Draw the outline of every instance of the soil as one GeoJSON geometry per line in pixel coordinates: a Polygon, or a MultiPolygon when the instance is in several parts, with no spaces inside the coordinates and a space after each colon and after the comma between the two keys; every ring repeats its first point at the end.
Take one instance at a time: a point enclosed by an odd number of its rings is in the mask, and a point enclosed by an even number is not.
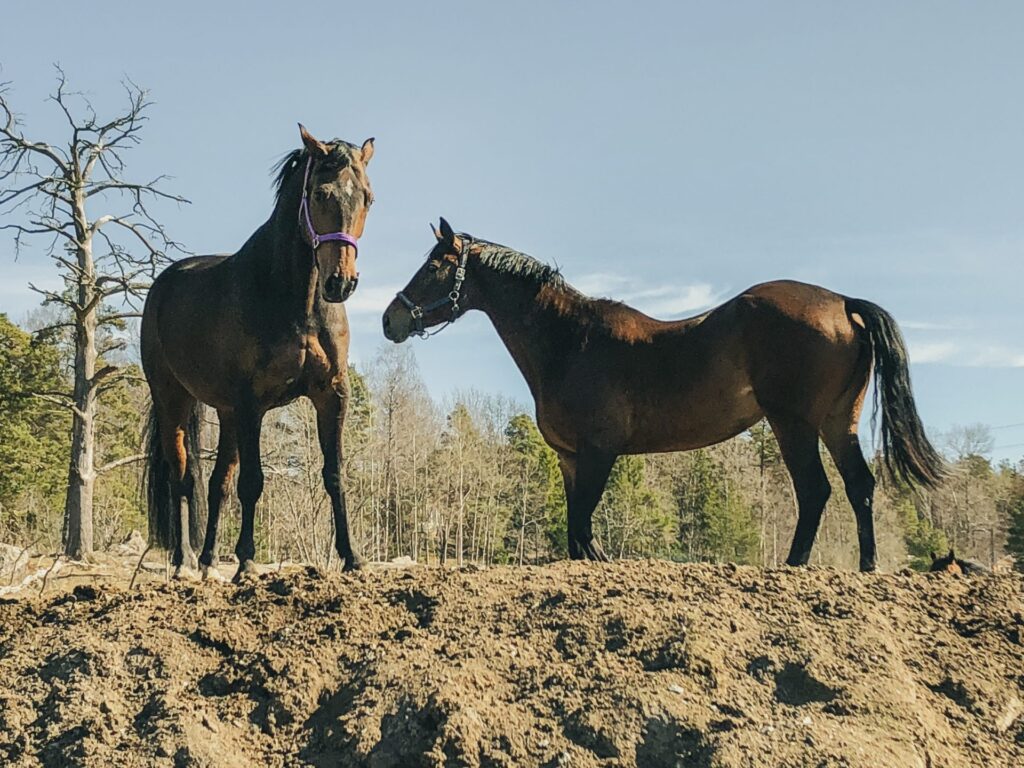
{"type": "Polygon", "coordinates": [[[350,576],[288,566],[243,585],[165,581],[162,567],[143,569],[133,590],[126,587],[137,557],[97,564],[89,574],[68,569],[0,599],[0,764],[20,766],[610,766],[1024,766],[1024,580],[1018,575],[865,575],[825,570],[777,570],[640,561],[609,564],[563,563],[537,568],[373,568],[350,576]]]}

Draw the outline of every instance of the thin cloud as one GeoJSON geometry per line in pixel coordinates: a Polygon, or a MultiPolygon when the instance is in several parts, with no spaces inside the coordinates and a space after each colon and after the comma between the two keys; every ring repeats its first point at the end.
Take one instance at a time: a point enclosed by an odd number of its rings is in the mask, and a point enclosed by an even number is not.
{"type": "Polygon", "coordinates": [[[381,287],[374,287],[370,288],[360,288],[346,301],[345,306],[348,313],[352,315],[382,314],[395,295],[394,289],[381,287]]]}
{"type": "Polygon", "coordinates": [[[967,358],[966,366],[974,367],[1007,368],[1024,368],[1024,352],[998,344],[984,344],[973,348],[967,358]]]}
{"type": "Polygon", "coordinates": [[[677,316],[707,309],[721,302],[726,292],[715,288],[707,283],[652,285],[646,281],[613,273],[589,273],[572,282],[582,293],[595,296],[607,296],[627,303],[649,314],[656,316],[677,316]]]}
{"type": "Polygon", "coordinates": [[[929,321],[901,320],[899,324],[901,328],[909,330],[932,331],[953,331],[964,330],[970,327],[967,323],[959,322],[961,323],[949,322],[941,323],[929,321]]]}
{"type": "Polygon", "coordinates": [[[919,342],[910,344],[909,355],[911,362],[916,364],[943,363],[950,361],[957,357],[960,352],[960,347],[952,342],[919,342]]]}
{"type": "Polygon", "coordinates": [[[1007,368],[1024,368],[1024,352],[1001,344],[967,339],[958,339],[936,342],[910,342],[910,360],[916,364],[943,364],[961,367],[1007,368]]]}

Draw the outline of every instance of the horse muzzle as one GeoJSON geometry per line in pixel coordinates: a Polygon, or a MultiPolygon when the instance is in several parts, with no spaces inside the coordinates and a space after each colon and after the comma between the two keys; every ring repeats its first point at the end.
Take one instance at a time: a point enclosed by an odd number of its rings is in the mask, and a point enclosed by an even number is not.
{"type": "Polygon", "coordinates": [[[331,275],[324,282],[322,293],[324,300],[331,303],[340,303],[346,301],[355,291],[358,284],[358,276],[351,278],[346,278],[335,275],[331,275]]]}
{"type": "Polygon", "coordinates": [[[395,299],[386,310],[382,318],[382,328],[385,338],[397,344],[405,341],[410,336],[410,329],[409,324],[405,318],[401,317],[399,313],[405,310],[404,308],[400,309],[395,299]]]}

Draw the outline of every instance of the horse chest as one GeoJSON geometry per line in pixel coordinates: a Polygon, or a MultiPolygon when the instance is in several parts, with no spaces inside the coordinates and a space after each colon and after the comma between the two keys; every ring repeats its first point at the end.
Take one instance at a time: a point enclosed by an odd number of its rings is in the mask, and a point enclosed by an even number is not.
{"type": "Polygon", "coordinates": [[[315,335],[308,335],[274,348],[254,377],[254,390],[259,399],[276,403],[288,402],[303,394],[307,394],[310,387],[326,388],[338,374],[338,367],[334,365],[320,340],[315,335]]]}

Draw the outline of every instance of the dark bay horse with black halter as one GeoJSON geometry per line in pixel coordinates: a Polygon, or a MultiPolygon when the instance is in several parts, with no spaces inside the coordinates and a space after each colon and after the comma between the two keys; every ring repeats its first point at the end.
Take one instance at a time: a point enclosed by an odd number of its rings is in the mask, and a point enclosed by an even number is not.
{"type": "Polygon", "coordinates": [[[800,513],[787,564],[806,565],[830,488],[819,453],[819,437],[834,457],[856,516],[862,571],[876,569],[872,506],[875,481],[858,442],[858,421],[873,368],[882,414],[883,458],[890,472],[908,481],[932,486],[944,475],[943,462],[926,438],[911,393],[905,346],[891,315],[870,302],[841,296],[819,287],[791,281],[764,283],[697,317],[670,322],[657,321],[619,302],[585,297],[570,287],[556,270],[508,248],[455,232],[443,219],[426,262],[382,316],[385,336],[398,343],[477,308],[488,315],[535,397],[538,428],[560,459],[568,504],[569,554],[576,559],[607,560],[592,532],[591,516],[618,455],[695,449],[730,439],[766,417],[772,426],[793,481],[800,513]]]}
{"type": "Polygon", "coordinates": [[[235,254],[193,257],[176,262],[156,278],[147,298],[141,328],[142,361],[153,399],[148,472],[151,538],[159,545],[172,548],[175,568],[194,567],[203,505],[196,436],[198,402],[213,406],[219,414],[220,434],[216,463],[209,485],[208,518],[199,561],[206,576],[213,565],[219,515],[236,467],[240,465],[238,493],[242,509],[241,531],[235,551],[240,562],[236,579],[253,572],[255,507],[264,487],[260,453],[261,420],[267,411],[306,395],[316,408],[320,447],[324,456],[323,479],[333,507],[337,550],[347,570],[360,566],[349,536],[341,472],[342,430],[346,407],[349,328],[343,303],[357,287],[357,246],[373,196],[365,169],[373,154],[372,138],[359,147],[337,140],[322,143],[300,125],[303,148],[288,154],[278,166],[276,204],[270,217],[235,254]]]}

